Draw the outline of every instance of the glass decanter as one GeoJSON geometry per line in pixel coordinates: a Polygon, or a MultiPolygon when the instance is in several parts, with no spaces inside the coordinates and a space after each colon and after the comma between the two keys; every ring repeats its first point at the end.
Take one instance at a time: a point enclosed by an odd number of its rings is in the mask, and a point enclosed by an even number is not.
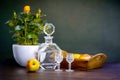
{"type": "Polygon", "coordinates": [[[39,60],[41,65],[41,69],[45,70],[54,69],[57,67],[57,64],[54,57],[55,57],[55,54],[61,54],[62,51],[61,50],[57,44],[52,42],[53,36],[51,36],[55,31],[55,26],[51,23],[46,23],[44,27],[44,31],[43,29],[44,33],[48,36],[43,37],[45,38],[45,43],[42,43],[39,48],[38,51],[38,60],[39,60]]]}

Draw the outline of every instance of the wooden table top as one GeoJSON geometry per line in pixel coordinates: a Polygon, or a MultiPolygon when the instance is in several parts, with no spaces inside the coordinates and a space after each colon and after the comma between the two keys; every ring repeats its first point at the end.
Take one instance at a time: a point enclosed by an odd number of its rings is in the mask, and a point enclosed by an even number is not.
{"type": "Polygon", "coordinates": [[[15,65],[10,66],[8,65],[4,66],[0,66],[0,80],[120,80],[120,63],[105,63],[105,64],[102,68],[96,69],[85,71],[76,70],[73,72],[68,72],[62,71],[64,72],[47,71],[39,72],[40,71],[32,73],[27,71],[24,67],[16,66],[17,65],[13,66],[15,65]]]}

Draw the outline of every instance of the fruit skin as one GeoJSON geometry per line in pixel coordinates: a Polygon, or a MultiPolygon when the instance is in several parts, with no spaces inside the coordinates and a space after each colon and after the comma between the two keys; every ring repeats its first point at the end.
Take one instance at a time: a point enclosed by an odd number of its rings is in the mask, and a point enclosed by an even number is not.
{"type": "Polygon", "coordinates": [[[89,61],[92,56],[89,54],[80,54],[80,60],[85,61],[89,61]]]}
{"type": "Polygon", "coordinates": [[[31,72],[36,71],[38,70],[40,66],[40,62],[36,59],[34,58],[30,58],[32,59],[29,59],[27,63],[26,68],[28,71],[33,71],[31,72]]]}
{"type": "Polygon", "coordinates": [[[81,56],[80,54],[74,53],[73,56],[74,56],[74,60],[79,60],[81,56]]]}
{"type": "Polygon", "coordinates": [[[82,54],[74,53],[73,56],[74,56],[74,60],[81,61],[88,61],[91,57],[91,55],[87,54],[82,54]]]}

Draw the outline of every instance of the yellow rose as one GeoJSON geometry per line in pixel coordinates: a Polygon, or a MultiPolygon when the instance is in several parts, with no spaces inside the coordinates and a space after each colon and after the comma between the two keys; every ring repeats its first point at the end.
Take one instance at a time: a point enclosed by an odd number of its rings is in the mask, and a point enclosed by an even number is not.
{"type": "Polygon", "coordinates": [[[25,7],[24,5],[24,12],[28,13],[29,11],[30,13],[30,6],[26,5],[25,7]]]}

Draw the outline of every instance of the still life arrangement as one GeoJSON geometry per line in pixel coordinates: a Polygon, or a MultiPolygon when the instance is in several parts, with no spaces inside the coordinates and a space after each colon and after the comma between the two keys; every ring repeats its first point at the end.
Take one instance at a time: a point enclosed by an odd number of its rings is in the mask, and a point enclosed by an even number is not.
{"type": "Polygon", "coordinates": [[[29,5],[25,6],[22,13],[18,14],[15,12],[14,11],[12,19],[8,20],[7,23],[12,29],[11,31],[13,34],[13,38],[16,42],[18,44],[13,44],[12,46],[13,50],[13,54],[16,61],[20,66],[26,67],[28,71],[37,71],[40,69],[44,70],[48,70],[63,71],[61,68],[66,69],[67,72],[71,72],[75,71],[72,69],[86,70],[93,69],[97,68],[102,67],[105,62],[107,58],[107,57],[105,54],[101,53],[99,53],[95,55],[86,54],[74,53],[70,53],[64,50],[60,49],[60,48],[57,44],[52,41],[53,37],[54,36],[52,36],[55,31],[55,27],[52,23],[48,23],[42,18],[45,16],[40,9],[34,14],[29,11],[31,10],[29,5]],[[44,43],[39,43],[39,35],[42,33],[46,34],[44,43]]]}

